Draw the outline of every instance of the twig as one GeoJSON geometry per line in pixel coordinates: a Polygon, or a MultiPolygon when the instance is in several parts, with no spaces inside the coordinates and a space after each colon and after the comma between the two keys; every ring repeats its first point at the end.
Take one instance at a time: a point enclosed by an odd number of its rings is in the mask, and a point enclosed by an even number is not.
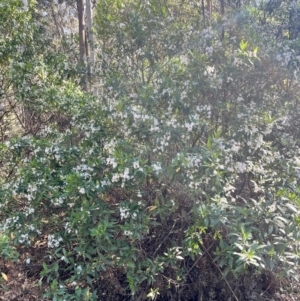
{"type": "Polygon", "coordinates": [[[188,276],[191,271],[199,261],[201,259],[202,259],[205,254],[209,252],[208,251],[212,248],[213,244],[213,242],[209,247],[208,249],[205,249],[205,251],[194,263],[191,268],[187,271],[187,274],[188,276]]]}
{"type": "MultiPolygon", "coordinates": [[[[224,279],[228,287],[236,300],[239,301],[238,297],[236,295],[228,282],[224,276],[224,279]]],[[[219,267],[214,261],[210,254],[208,253],[207,253],[210,258],[212,262],[216,267],[222,276],[223,276],[223,273],[219,267]]],[[[202,247],[206,250],[207,250],[204,246],[202,247]]]]}
{"type": "Polygon", "coordinates": [[[161,247],[164,242],[165,242],[172,232],[176,224],[176,221],[175,221],[171,229],[167,235],[159,245],[157,249],[155,251],[153,255],[153,259],[154,258],[156,254],[161,247]]]}

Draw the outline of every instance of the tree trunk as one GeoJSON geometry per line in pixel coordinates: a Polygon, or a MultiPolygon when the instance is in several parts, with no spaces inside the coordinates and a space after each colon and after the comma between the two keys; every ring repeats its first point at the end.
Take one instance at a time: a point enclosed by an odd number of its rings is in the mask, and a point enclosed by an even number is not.
{"type": "Polygon", "coordinates": [[[225,35],[225,31],[223,23],[224,22],[223,17],[225,13],[225,0],[220,0],[221,2],[221,12],[222,18],[221,23],[222,21],[221,41],[223,41],[225,35]]]}
{"type": "MultiPolygon", "coordinates": [[[[89,49],[88,53],[89,65],[89,76],[93,76],[95,65],[94,43],[94,37],[92,24],[93,20],[91,2],[91,0],[86,0],[86,10],[87,24],[86,28],[87,32],[88,48],[89,49]]],[[[95,95],[97,95],[97,90],[91,83],[90,91],[95,95]]]]}
{"type": "Polygon", "coordinates": [[[93,66],[95,61],[94,56],[94,37],[92,27],[92,13],[91,2],[90,0],[86,0],[86,7],[87,25],[87,31],[89,50],[89,57],[91,65],[93,66]]]}
{"type": "Polygon", "coordinates": [[[83,66],[85,65],[85,38],[84,19],[84,9],[83,0],[77,0],[77,8],[78,18],[78,22],[79,28],[78,26],[79,38],[80,57],[80,61],[83,66]]]}
{"type": "Polygon", "coordinates": [[[77,0],[77,4],[78,22],[79,44],[80,56],[80,67],[82,70],[82,74],[81,85],[84,90],[87,90],[86,80],[85,71],[86,50],[85,43],[85,36],[84,17],[84,5],[83,0],[77,0]]]}
{"type": "Polygon", "coordinates": [[[61,35],[60,29],[55,13],[54,9],[54,5],[53,0],[52,0],[50,5],[51,9],[52,18],[53,18],[57,33],[59,37],[60,39],[62,35],[62,33],[61,35]]]}
{"type": "Polygon", "coordinates": [[[212,10],[212,0],[207,0],[207,7],[208,17],[210,21],[212,10]]]}

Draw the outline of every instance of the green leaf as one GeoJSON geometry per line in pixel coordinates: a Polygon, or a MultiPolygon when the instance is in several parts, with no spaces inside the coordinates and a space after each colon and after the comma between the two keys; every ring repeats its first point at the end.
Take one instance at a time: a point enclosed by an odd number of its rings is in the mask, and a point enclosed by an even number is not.
{"type": "Polygon", "coordinates": [[[248,46],[248,42],[243,40],[241,40],[240,45],[239,45],[241,50],[244,51],[246,50],[248,46]]]}
{"type": "Polygon", "coordinates": [[[89,285],[92,286],[93,285],[93,281],[92,281],[91,277],[87,276],[86,279],[89,285]]]}

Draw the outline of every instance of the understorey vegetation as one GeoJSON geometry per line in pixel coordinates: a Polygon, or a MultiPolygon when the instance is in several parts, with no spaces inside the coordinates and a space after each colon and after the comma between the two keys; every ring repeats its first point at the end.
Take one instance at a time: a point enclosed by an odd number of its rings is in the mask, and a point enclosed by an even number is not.
{"type": "Polygon", "coordinates": [[[299,8],[297,2],[253,1],[227,1],[213,2],[212,7],[194,1],[160,0],[139,1],[121,0],[96,1],[94,23],[97,59],[94,66],[82,64],[74,44],[77,38],[72,36],[60,40],[47,33],[49,24],[40,16],[37,4],[32,1],[25,8],[21,1],[0,0],[0,268],[2,274],[0,290],[9,294],[9,276],[6,270],[9,265],[18,264],[36,281],[44,300],[138,301],[149,300],[268,300],[284,287],[286,295],[290,284],[298,281],[300,230],[300,84],[298,80],[300,59],[297,16],[299,8]]]}

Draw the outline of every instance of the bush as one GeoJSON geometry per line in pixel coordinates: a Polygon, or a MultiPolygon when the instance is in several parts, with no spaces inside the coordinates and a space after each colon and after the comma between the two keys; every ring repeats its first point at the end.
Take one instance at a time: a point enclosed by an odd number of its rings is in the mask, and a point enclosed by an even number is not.
{"type": "MultiPolygon", "coordinates": [[[[111,300],[167,298],[168,294],[193,298],[209,283],[235,286],[234,278],[246,277],[250,272],[268,270],[284,275],[296,277],[296,264],[299,258],[299,138],[296,124],[299,116],[296,110],[299,82],[290,79],[290,74],[299,70],[293,65],[292,72],[288,67],[299,58],[287,54],[289,50],[280,54],[278,47],[266,45],[263,40],[240,39],[233,30],[220,42],[219,26],[206,27],[197,25],[198,15],[192,16],[188,23],[181,21],[181,15],[166,16],[167,11],[155,12],[147,3],[138,5],[131,3],[124,7],[114,6],[115,16],[99,34],[99,41],[105,41],[110,36],[109,43],[103,43],[101,58],[101,100],[82,93],[69,83],[59,90],[51,103],[52,109],[71,117],[64,131],[53,120],[34,135],[10,139],[0,146],[5,173],[2,177],[1,202],[1,232],[12,238],[11,244],[32,246],[41,239],[47,243],[47,252],[44,256],[41,275],[43,281],[50,285],[45,297],[55,300],[111,300]]],[[[246,27],[238,30],[246,37],[250,36],[246,27]]],[[[103,16],[99,13],[99,25],[103,26],[103,16]]],[[[218,294],[233,294],[228,289],[218,294]]]]}

